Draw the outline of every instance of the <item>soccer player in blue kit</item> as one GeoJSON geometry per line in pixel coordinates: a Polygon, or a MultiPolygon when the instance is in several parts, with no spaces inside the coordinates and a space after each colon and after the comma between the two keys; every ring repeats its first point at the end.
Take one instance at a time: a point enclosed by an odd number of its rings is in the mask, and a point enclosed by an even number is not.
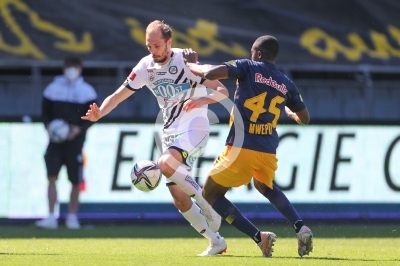
{"type": "Polygon", "coordinates": [[[294,82],[276,68],[275,63],[279,50],[279,44],[276,38],[266,34],[256,39],[251,49],[251,60],[245,59],[234,60],[218,65],[198,65],[191,63],[186,63],[192,72],[203,78],[210,80],[233,78],[237,79],[237,88],[235,93],[234,102],[243,122],[243,128],[234,126],[240,118],[236,116],[231,118],[231,126],[225,148],[215,161],[210,171],[202,190],[203,196],[217,212],[221,217],[254,240],[260,248],[264,257],[272,256],[273,246],[276,236],[273,232],[262,232],[243,215],[225,196],[226,192],[231,188],[246,185],[253,179],[255,188],[275,206],[291,224],[297,233],[298,243],[298,254],[302,256],[308,254],[313,249],[312,232],[304,223],[285,195],[273,182],[277,168],[277,161],[276,150],[278,146],[279,139],[276,129],[281,112],[285,110],[286,114],[300,124],[309,124],[309,113],[294,82]],[[234,141],[240,138],[244,141],[234,141]]]}

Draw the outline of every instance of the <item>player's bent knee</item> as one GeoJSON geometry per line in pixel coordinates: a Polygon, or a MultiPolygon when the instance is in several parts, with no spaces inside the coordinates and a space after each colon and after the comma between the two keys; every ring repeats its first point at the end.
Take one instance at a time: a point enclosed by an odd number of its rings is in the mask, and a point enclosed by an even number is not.
{"type": "Polygon", "coordinates": [[[202,191],[202,195],[205,200],[211,205],[212,197],[207,193],[206,192],[203,187],[202,191]]]}
{"type": "Polygon", "coordinates": [[[202,189],[202,195],[205,200],[211,205],[213,205],[215,201],[221,197],[223,197],[229,189],[229,188],[223,186],[215,182],[211,176],[209,176],[206,181],[202,189]]]}
{"type": "Polygon", "coordinates": [[[221,195],[212,193],[208,193],[208,191],[203,188],[202,191],[202,195],[205,200],[212,206],[214,203],[221,195]]]}
{"type": "Polygon", "coordinates": [[[172,167],[167,159],[168,158],[165,158],[161,157],[158,162],[158,165],[162,173],[163,174],[168,177],[172,175],[175,171],[174,167],[173,169],[172,167]]]}
{"type": "Polygon", "coordinates": [[[263,195],[264,195],[265,192],[268,188],[269,190],[269,187],[263,183],[255,179],[254,180],[254,187],[255,187],[257,191],[263,195]]]}
{"type": "Polygon", "coordinates": [[[169,177],[173,175],[178,168],[181,163],[181,162],[176,159],[172,156],[168,154],[164,154],[159,158],[158,163],[157,163],[161,171],[165,176],[169,177]]]}

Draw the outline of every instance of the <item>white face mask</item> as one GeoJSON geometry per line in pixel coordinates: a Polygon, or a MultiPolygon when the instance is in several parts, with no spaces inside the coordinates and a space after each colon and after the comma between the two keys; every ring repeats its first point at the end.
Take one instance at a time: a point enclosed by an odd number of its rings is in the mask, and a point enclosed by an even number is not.
{"type": "Polygon", "coordinates": [[[74,67],[69,67],[65,69],[64,74],[69,81],[75,81],[80,75],[80,70],[78,68],[74,67]]]}

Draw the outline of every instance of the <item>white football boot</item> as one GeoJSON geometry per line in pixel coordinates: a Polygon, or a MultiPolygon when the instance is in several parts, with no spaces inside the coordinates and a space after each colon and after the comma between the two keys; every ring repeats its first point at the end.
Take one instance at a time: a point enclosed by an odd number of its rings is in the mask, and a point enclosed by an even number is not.
{"type": "Polygon", "coordinates": [[[57,229],[58,227],[58,221],[54,216],[50,216],[44,219],[40,220],[39,220],[35,222],[35,226],[39,228],[46,229],[57,229]]]}
{"type": "Polygon", "coordinates": [[[65,224],[68,229],[80,229],[81,227],[79,223],[79,221],[76,215],[67,215],[67,217],[65,221],[65,224]]]}
{"type": "Polygon", "coordinates": [[[200,256],[211,256],[225,253],[227,249],[227,245],[223,237],[221,237],[221,242],[217,244],[210,241],[210,245],[209,246],[206,250],[199,254],[197,255],[200,256]]]}

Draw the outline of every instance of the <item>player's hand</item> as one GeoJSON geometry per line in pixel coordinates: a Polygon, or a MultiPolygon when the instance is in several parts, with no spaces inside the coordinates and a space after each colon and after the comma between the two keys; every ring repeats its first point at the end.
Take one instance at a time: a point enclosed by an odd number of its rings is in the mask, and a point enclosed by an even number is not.
{"type": "Polygon", "coordinates": [[[101,113],[100,108],[96,105],[98,104],[94,103],[90,105],[89,109],[86,114],[86,115],[81,117],[81,119],[86,120],[88,120],[94,122],[98,121],[101,117],[101,113]]]}
{"type": "Polygon", "coordinates": [[[199,108],[203,106],[204,105],[208,104],[209,100],[207,97],[199,97],[201,98],[194,99],[190,99],[186,101],[183,107],[183,110],[187,112],[189,112],[193,109],[195,108],[199,108]]]}
{"type": "Polygon", "coordinates": [[[81,132],[81,130],[79,126],[74,125],[70,125],[70,131],[67,137],[67,140],[72,140],[76,138],[81,132]]]}
{"type": "Polygon", "coordinates": [[[183,51],[183,57],[185,64],[188,63],[197,63],[198,61],[198,56],[197,52],[194,51],[190,48],[184,48],[183,51]]]}

